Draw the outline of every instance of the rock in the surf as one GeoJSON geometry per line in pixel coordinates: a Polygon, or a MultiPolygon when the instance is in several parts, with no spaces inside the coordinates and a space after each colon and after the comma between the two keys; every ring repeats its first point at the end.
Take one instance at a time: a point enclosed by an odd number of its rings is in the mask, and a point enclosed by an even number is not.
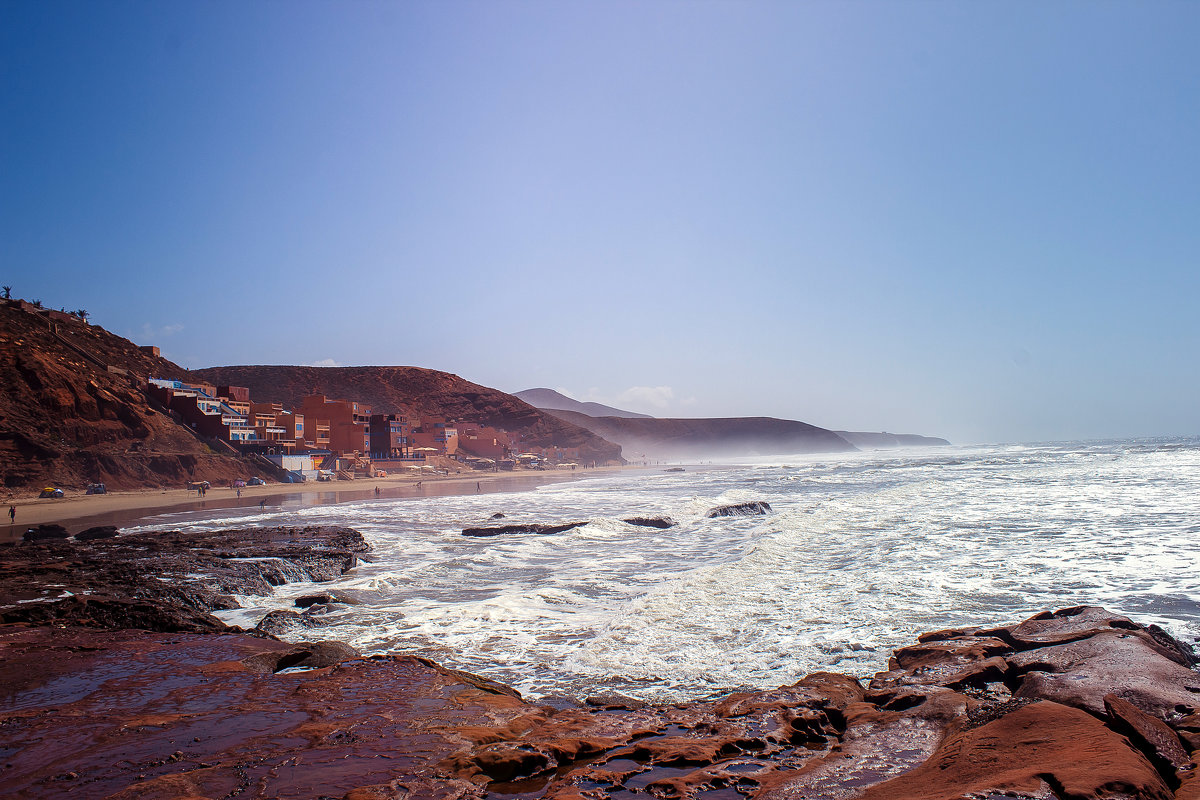
{"type": "Polygon", "coordinates": [[[764,515],[771,510],[771,506],[765,501],[748,502],[721,506],[713,508],[707,513],[706,518],[712,518],[730,516],[741,516],[764,515]]]}
{"type": "Polygon", "coordinates": [[[462,531],[462,535],[474,537],[487,537],[503,535],[532,533],[545,535],[564,532],[588,524],[586,521],[579,521],[555,524],[542,524],[538,523],[516,524],[467,528],[462,531]]]}

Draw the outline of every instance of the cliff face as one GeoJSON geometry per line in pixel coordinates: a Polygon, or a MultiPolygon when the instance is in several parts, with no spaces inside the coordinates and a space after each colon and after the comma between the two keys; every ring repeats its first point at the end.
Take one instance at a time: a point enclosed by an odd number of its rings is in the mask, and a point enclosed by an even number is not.
{"type": "Polygon", "coordinates": [[[571,411],[546,410],[551,414],[586,428],[610,441],[620,444],[628,458],[635,459],[642,455],[651,458],[704,458],[755,455],[853,451],[857,448],[833,432],[802,422],[760,417],[738,418],[690,419],[591,417],[571,411]]]}
{"type": "Polygon", "coordinates": [[[343,367],[260,366],[215,367],[189,372],[186,377],[219,385],[235,385],[249,388],[252,399],[281,402],[285,407],[299,407],[305,396],[316,393],[335,399],[355,400],[369,406],[376,413],[409,413],[416,416],[436,416],[479,423],[521,435],[526,443],[539,446],[580,447],[582,460],[602,462],[621,460],[621,448],[584,428],[546,413],[511,395],[473,383],[451,373],[415,367],[395,366],[343,367]]]}
{"type": "Polygon", "coordinates": [[[865,432],[835,431],[839,436],[861,449],[878,449],[908,447],[919,447],[950,446],[950,442],[943,438],[911,434],[895,434],[884,432],[865,432]]]}
{"type": "Polygon", "coordinates": [[[59,314],[34,313],[18,302],[0,302],[0,452],[0,480],[10,493],[25,494],[50,484],[81,491],[90,482],[105,482],[111,490],[174,486],[192,478],[220,481],[257,474],[241,460],[217,455],[182,426],[150,407],[139,386],[146,377],[180,374],[184,371],[174,363],[142,351],[134,343],[82,320],[59,314]]]}

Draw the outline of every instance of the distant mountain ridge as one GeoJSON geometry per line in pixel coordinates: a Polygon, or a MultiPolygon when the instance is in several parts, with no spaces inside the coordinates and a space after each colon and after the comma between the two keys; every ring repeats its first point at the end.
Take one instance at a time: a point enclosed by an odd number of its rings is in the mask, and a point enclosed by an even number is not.
{"type": "Polygon", "coordinates": [[[369,406],[376,413],[406,412],[419,416],[433,416],[488,425],[504,431],[518,433],[527,444],[539,446],[579,447],[581,460],[602,463],[621,460],[621,448],[584,428],[539,409],[512,395],[474,383],[448,372],[409,366],[312,367],[280,365],[241,365],[214,367],[191,371],[186,378],[216,384],[248,387],[252,400],[281,402],[285,407],[298,408],[304,397],[316,393],[335,399],[355,400],[369,406]]]}
{"type": "Polygon", "coordinates": [[[628,411],[589,401],[578,401],[549,388],[534,388],[512,393],[519,398],[539,409],[572,411],[594,417],[609,417],[649,419],[653,416],[628,411]]]}
{"type": "Polygon", "coordinates": [[[548,413],[585,428],[609,441],[620,445],[626,458],[634,461],[640,457],[673,459],[706,458],[803,453],[852,452],[858,448],[834,432],[803,422],[764,417],[691,419],[592,417],[571,411],[545,409],[548,413]]]}
{"type": "Polygon", "coordinates": [[[516,396],[549,413],[588,429],[607,440],[622,446],[625,457],[703,458],[819,452],[831,452],[904,447],[945,446],[951,444],[945,439],[920,435],[826,430],[804,422],[762,417],[692,419],[658,418],[617,409],[597,403],[576,401],[551,389],[540,388],[517,391],[516,396]]]}
{"type": "Polygon", "coordinates": [[[884,432],[876,433],[868,432],[835,431],[838,435],[861,449],[873,449],[907,447],[950,446],[950,442],[944,438],[912,434],[895,434],[884,432]]]}

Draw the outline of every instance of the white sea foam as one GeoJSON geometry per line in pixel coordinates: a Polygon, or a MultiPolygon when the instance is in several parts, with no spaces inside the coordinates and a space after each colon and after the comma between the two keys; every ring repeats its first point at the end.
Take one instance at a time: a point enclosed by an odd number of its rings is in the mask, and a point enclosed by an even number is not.
{"type": "MultiPolygon", "coordinates": [[[[411,651],[510,683],[535,696],[614,689],[646,697],[694,696],[729,688],[778,686],[821,668],[866,675],[885,667],[889,652],[927,630],[961,624],[1015,621],[1037,610],[1095,603],[1165,627],[1188,642],[1200,634],[1200,440],[1172,440],[925,450],[795,457],[653,476],[616,476],[547,486],[533,492],[321,505],[181,521],[171,527],[221,528],[251,524],[345,524],[361,530],[374,547],[373,560],[324,588],[354,596],[361,604],[339,607],[323,616],[329,626],[302,635],[342,639],[368,652],[411,651]],[[486,524],[494,511],[504,511],[507,522],[591,521],[563,534],[463,538],[461,528],[486,524]],[[705,518],[712,506],[762,499],[776,510],[766,517],[705,518]],[[620,516],[671,515],[680,525],[666,530],[630,526],[620,516]]],[[[270,598],[242,598],[249,608],[228,615],[243,624],[312,590],[312,585],[289,585],[270,598]]]]}

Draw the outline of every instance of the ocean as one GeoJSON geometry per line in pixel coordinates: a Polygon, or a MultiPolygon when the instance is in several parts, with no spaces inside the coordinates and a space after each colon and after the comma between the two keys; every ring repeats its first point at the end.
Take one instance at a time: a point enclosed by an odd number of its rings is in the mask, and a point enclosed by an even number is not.
{"type": "Polygon", "coordinates": [[[253,625],[270,609],[294,608],[293,598],[321,590],[353,600],[318,616],[324,625],[292,637],[342,640],[367,653],[410,652],[512,685],[529,698],[548,700],[611,692],[657,701],[693,699],[735,689],[777,687],[823,669],[864,677],[886,668],[889,653],[926,631],[961,625],[1013,623],[1039,611],[1092,603],[1162,627],[1190,644],[1200,638],[1200,439],[1147,440],[925,449],[745,459],[732,465],[653,469],[553,484],[528,492],[352,502],[196,517],[166,515],[144,521],[140,529],[336,524],[355,527],[373,544],[372,559],[333,584],[282,586],[272,598],[240,597],[245,609],[220,614],[229,624],[253,625]],[[463,537],[462,528],[499,523],[493,513],[504,513],[503,523],[590,520],[565,534],[463,537]],[[764,499],[774,510],[765,516],[706,518],[715,505],[764,499]],[[627,525],[619,517],[666,514],[679,524],[664,530],[627,525]]]}

